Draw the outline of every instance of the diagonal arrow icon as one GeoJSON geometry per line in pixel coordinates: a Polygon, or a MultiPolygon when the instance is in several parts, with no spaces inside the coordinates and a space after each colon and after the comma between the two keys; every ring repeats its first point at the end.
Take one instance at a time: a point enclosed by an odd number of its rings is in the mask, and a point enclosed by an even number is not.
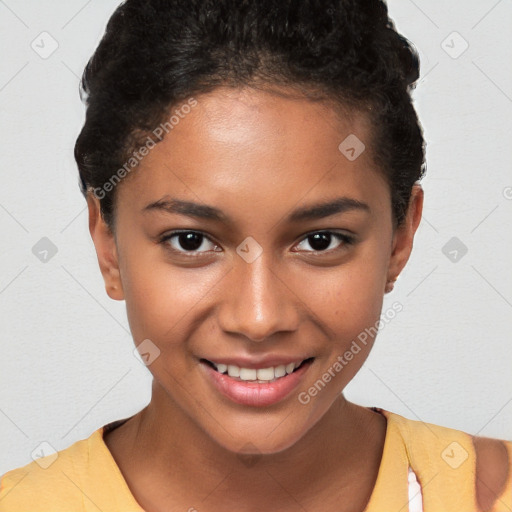
{"type": "Polygon", "coordinates": [[[365,146],[363,142],[354,134],[349,134],[338,146],[339,151],[350,161],[356,160],[365,150],[365,146]]]}
{"type": "Polygon", "coordinates": [[[237,254],[239,254],[247,263],[251,263],[260,256],[263,251],[262,247],[258,243],[255,239],[249,236],[240,243],[236,250],[237,254]]]}

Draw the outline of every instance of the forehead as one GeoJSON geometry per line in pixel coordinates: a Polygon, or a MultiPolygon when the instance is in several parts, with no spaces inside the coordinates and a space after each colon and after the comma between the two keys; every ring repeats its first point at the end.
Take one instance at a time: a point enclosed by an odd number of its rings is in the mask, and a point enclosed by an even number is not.
{"type": "MultiPolygon", "coordinates": [[[[386,193],[387,187],[371,156],[370,127],[367,117],[354,111],[345,113],[324,102],[312,101],[301,96],[290,97],[277,91],[265,91],[253,89],[217,88],[213,92],[196,96],[197,105],[181,114],[168,134],[149,152],[119,191],[118,205],[141,205],[154,201],[167,194],[210,204],[279,205],[288,201],[296,203],[310,195],[325,198],[334,195],[351,195],[361,200],[371,196],[378,198],[377,190],[386,193]],[[346,146],[355,146],[357,158],[353,159],[354,153],[344,153],[346,146]]],[[[177,104],[169,115],[181,109],[177,104]]]]}

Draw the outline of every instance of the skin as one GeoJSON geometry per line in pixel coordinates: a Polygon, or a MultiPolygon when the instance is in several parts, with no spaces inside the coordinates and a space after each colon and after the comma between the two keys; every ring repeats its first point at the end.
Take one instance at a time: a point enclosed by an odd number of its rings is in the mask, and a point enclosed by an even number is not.
{"type": "Polygon", "coordinates": [[[153,376],[152,399],[144,409],[104,438],[137,501],[148,511],[175,509],[222,510],[316,510],[361,511],[369,499],[378,473],[387,424],[381,415],[347,401],[341,392],[363,365],[374,343],[371,339],[319,394],[303,405],[296,396],[319,380],[359,334],[379,321],[386,283],[397,277],[409,258],[422,210],[423,196],[421,186],[414,186],[405,223],[394,229],[389,186],[372,160],[370,127],[364,115],[339,116],[325,104],[301,98],[287,98],[268,90],[220,88],[196,98],[198,103],[118,187],[115,237],[100,217],[98,199],[89,195],[89,224],[108,295],[114,300],[125,300],[130,327],[136,345],[149,338],[161,353],[148,367],[153,376]],[[212,387],[198,360],[243,355],[256,357],[271,353],[290,355],[292,360],[315,357],[299,388],[283,401],[267,407],[250,407],[231,402],[212,387]],[[155,210],[143,212],[144,207],[166,196],[211,205],[225,212],[230,224],[155,210]],[[295,209],[342,196],[367,204],[368,210],[354,209],[323,218],[291,223],[286,218],[295,209]],[[161,244],[160,237],[182,228],[206,234],[195,258],[180,245],[178,236],[161,244]],[[349,161],[337,147],[349,134],[355,134],[368,148],[354,161],[349,161]],[[322,229],[352,235],[353,243],[346,243],[331,235],[329,248],[319,250],[310,236],[322,229]],[[235,250],[248,235],[256,240],[264,252],[249,264],[235,250]],[[251,466],[240,453],[257,453],[251,466]]]}

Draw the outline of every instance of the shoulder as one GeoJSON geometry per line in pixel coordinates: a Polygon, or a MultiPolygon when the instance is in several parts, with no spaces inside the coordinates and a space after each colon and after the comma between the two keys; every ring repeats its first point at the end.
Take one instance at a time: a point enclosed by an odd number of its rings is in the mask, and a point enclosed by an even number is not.
{"type": "Polygon", "coordinates": [[[70,503],[80,505],[84,502],[82,489],[88,478],[91,463],[95,463],[101,429],[92,433],[88,438],[80,440],[65,449],[44,455],[23,466],[11,470],[0,476],[0,512],[12,512],[22,510],[29,510],[33,512],[52,510],[52,512],[68,511],[70,503]]]}
{"type": "Polygon", "coordinates": [[[452,428],[405,418],[399,415],[385,411],[388,421],[402,437],[412,466],[416,466],[424,482],[434,479],[425,490],[436,491],[441,495],[451,488],[453,494],[459,494],[478,507],[478,511],[494,511],[498,503],[502,506],[512,507],[512,441],[475,436],[452,428]]]}
{"type": "Polygon", "coordinates": [[[512,486],[512,442],[489,438],[473,436],[472,440],[476,455],[476,492],[478,504],[481,510],[485,511],[490,510],[493,505],[506,490],[508,486],[512,486]]]}

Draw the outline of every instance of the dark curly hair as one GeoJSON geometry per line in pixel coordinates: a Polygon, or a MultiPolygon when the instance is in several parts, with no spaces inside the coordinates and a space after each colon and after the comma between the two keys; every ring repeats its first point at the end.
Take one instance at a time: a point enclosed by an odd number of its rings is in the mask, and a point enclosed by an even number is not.
{"type": "Polygon", "coordinates": [[[384,2],[380,0],[126,0],[113,13],[98,47],[85,68],[80,86],[80,94],[87,107],[85,123],[77,139],[74,152],[80,175],[80,187],[83,194],[100,189],[101,214],[112,231],[115,221],[115,187],[105,185],[147,137],[169,114],[174,107],[192,95],[208,92],[220,86],[283,86],[312,100],[326,100],[346,112],[361,111],[368,115],[372,129],[370,149],[374,160],[390,185],[394,223],[398,225],[404,220],[413,184],[424,175],[425,141],[410,95],[419,76],[419,57],[412,44],[396,31],[384,2]]]}

